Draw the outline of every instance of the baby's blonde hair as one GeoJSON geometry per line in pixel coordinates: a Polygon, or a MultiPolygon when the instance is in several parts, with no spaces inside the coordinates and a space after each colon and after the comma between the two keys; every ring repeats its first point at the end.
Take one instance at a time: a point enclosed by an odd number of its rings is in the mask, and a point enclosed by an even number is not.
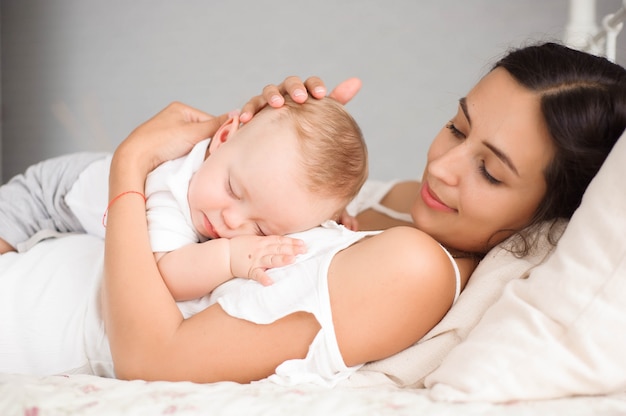
{"type": "Polygon", "coordinates": [[[368,157],[366,144],[360,128],[356,122],[343,106],[333,99],[328,97],[320,99],[309,98],[305,103],[299,104],[286,97],[284,106],[277,111],[279,119],[287,117],[291,120],[296,131],[301,149],[302,162],[307,173],[308,189],[312,192],[323,197],[339,198],[346,204],[355,197],[368,176],[368,157]]]}

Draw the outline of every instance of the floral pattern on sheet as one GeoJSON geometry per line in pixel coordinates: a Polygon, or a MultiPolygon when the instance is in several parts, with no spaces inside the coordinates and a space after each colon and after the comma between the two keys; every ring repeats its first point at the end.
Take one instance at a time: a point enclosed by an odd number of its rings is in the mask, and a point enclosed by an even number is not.
{"type": "Polygon", "coordinates": [[[387,415],[391,416],[414,415],[490,415],[494,416],[539,415],[566,415],[571,416],[615,414],[626,414],[626,394],[610,396],[573,398],[501,405],[482,403],[452,404],[431,401],[424,390],[400,389],[387,387],[341,388],[329,389],[311,385],[302,385],[294,387],[283,387],[267,382],[262,382],[245,385],[228,382],[208,384],[197,384],[189,382],[159,382],[125,381],[82,375],[37,377],[31,376],[0,374],[0,416],[113,415],[245,415],[387,415]]]}

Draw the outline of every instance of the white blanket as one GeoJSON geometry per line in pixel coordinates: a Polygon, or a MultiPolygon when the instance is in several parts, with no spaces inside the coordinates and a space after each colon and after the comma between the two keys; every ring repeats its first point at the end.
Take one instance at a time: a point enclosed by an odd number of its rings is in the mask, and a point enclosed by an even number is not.
{"type": "Polygon", "coordinates": [[[233,415],[280,415],[314,416],[325,415],[357,415],[398,416],[421,415],[456,416],[515,416],[560,415],[575,416],[604,415],[626,415],[626,395],[568,398],[535,402],[519,402],[504,404],[476,403],[452,404],[430,400],[425,390],[386,388],[337,388],[329,389],[311,385],[285,387],[267,382],[263,382],[244,385],[227,382],[208,384],[196,384],[188,382],[161,382],[123,381],[84,375],[38,377],[0,374],[0,414],[4,416],[30,415],[45,416],[70,415],[100,416],[123,415],[233,415]]]}

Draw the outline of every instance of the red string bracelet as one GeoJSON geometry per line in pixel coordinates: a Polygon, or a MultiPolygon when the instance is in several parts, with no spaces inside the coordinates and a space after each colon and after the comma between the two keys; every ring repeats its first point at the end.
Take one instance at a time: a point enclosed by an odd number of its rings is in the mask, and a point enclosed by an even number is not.
{"type": "Polygon", "coordinates": [[[126,191],[121,193],[112,199],[109,203],[103,215],[102,221],[102,225],[106,228],[106,220],[107,214],[109,210],[117,200],[126,195],[131,194],[136,194],[142,197],[145,203],[147,200],[144,194],[138,191],[137,191],[129,190],[131,191],[126,191]]]}

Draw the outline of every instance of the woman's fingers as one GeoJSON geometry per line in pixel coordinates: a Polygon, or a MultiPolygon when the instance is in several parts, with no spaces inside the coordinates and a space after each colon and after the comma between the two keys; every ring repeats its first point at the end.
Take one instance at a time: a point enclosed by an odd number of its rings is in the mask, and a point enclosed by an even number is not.
{"type": "MultiPolygon", "coordinates": [[[[258,95],[253,97],[247,102],[243,106],[239,118],[242,123],[246,123],[251,120],[254,115],[267,105],[267,101],[265,99],[263,95],[258,95]]],[[[282,100],[282,95],[280,95],[280,96],[282,100]]],[[[268,88],[269,86],[265,87],[268,88]]]]}
{"type": "Polygon", "coordinates": [[[309,94],[314,97],[318,99],[323,98],[327,94],[327,89],[324,83],[320,78],[315,76],[311,76],[306,80],[304,84],[309,94]]]}
{"type": "MultiPolygon", "coordinates": [[[[253,116],[267,106],[278,108],[284,105],[284,96],[289,95],[296,103],[302,103],[306,101],[309,96],[319,99],[326,96],[327,89],[323,81],[318,76],[312,76],[308,78],[303,82],[298,76],[289,76],[281,83],[277,85],[273,84],[269,84],[264,87],[261,94],[253,97],[249,101],[245,103],[241,110],[240,121],[245,123],[251,120],[253,116]]],[[[342,104],[348,103],[358,92],[363,84],[359,78],[350,78],[340,84],[328,95],[342,104]]]]}
{"type": "Polygon", "coordinates": [[[284,81],[277,85],[273,84],[269,84],[264,87],[261,94],[253,97],[242,107],[241,111],[240,120],[244,123],[249,121],[255,114],[268,105],[275,108],[281,107],[284,103],[284,96],[289,95],[293,101],[300,103],[305,102],[310,93],[314,98],[321,98],[325,96],[326,92],[326,88],[322,80],[318,77],[310,77],[304,82],[298,76],[288,76],[284,81]]]}
{"type": "Polygon", "coordinates": [[[290,96],[292,100],[298,103],[303,103],[308,97],[307,87],[306,87],[304,82],[300,78],[296,76],[288,76],[279,86],[279,91],[290,96]]]}
{"type": "Polygon", "coordinates": [[[359,78],[351,78],[342,82],[333,89],[329,95],[332,98],[345,105],[357,94],[363,84],[359,78]]]}
{"type": "Polygon", "coordinates": [[[289,94],[295,102],[303,102],[307,99],[306,88],[300,78],[295,76],[291,76],[286,78],[283,82],[278,85],[273,84],[269,84],[264,87],[261,95],[252,97],[242,108],[240,118],[243,123],[247,122],[258,112],[268,105],[275,108],[281,107],[284,103],[284,95],[289,94]]]}

